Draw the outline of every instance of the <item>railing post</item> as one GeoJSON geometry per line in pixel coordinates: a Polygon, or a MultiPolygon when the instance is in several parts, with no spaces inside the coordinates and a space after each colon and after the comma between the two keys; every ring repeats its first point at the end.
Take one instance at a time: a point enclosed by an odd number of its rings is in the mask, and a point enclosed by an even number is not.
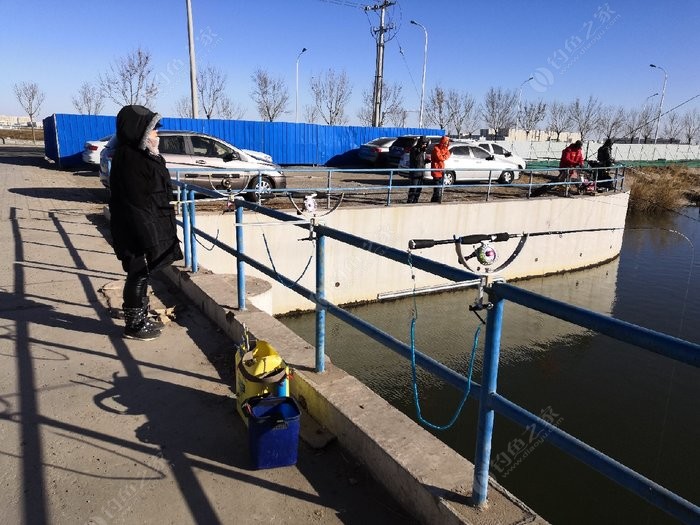
{"type": "Polygon", "coordinates": [[[492,436],[494,419],[494,412],[490,402],[490,397],[496,390],[504,300],[496,296],[492,308],[488,310],[485,337],[485,349],[479,410],[475,457],[475,465],[472,496],[473,503],[477,506],[483,505],[487,499],[492,436]]]}
{"type": "Polygon", "coordinates": [[[392,189],[393,181],[394,170],[392,168],[389,173],[389,181],[388,185],[387,194],[386,206],[390,206],[391,202],[391,193],[392,189]]]}
{"type": "MultiPolygon", "coordinates": [[[[315,370],[318,374],[325,371],[325,333],[326,325],[325,321],[326,315],[326,308],[317,302],[316,307],[316,345],[315,370]]],[[[319,300],[325,300],[325,236],[321,234],[317,234],[316,245],[316,295],[319,300]]]]}
{"type": "MultiPolygon", "coordinates": [[[[238,300],[238,306],[239,310],[246,310],[246,303],[245,299],[246,295],[245,282],[245,264],[241,257],[237,257],[237,278],[238,300]]],[[[244,254],[244,232],[242,224],[243,220],[243,207],[234,201],[235,209],[235,216],[236,224],[235,228],[236,238],[236,249],[240,254],[244,254]]]]}
{"type": "Polygon", "coordinates": [[[327,176],[327,188],[326,205],[326,209],[330,209],[331,207],[331,197],[332,175],[332,171],[328,169],[327,176]]]}
{"type": "Polygon", "coordinates": [[[182,211],[183,232],[184,254],[185,267],[191,267],[191,242],[190,233],[191,229],[190,220],[189,205],[187,202],[187,198],[188,192],[186,185],[180,188],[182,205],[181,203],[182,211]]]}
{"type": "Polygon", "coordinates": [[[196,243],[196,232],[195,234],[196,223],[195,190],[190,190],[188,194],[190,217],[190,239],[191,261],[191,269],[192,273],[196,273],[198,271],[198,267],[196,243]]]}

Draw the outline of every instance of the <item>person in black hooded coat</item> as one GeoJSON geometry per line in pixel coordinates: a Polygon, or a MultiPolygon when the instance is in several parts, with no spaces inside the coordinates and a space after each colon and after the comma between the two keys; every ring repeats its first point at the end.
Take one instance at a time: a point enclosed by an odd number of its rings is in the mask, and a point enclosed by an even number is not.
{"type": "Polygon", "coordinates": [[[148,318],[148,294],[149,274],[183,257],[177,236],[174,207],[169,203],[173,197],[173,189],[165,161],[158,151],[157,129],[161,116],[142,106],[130,105],[122,108],[117,115],[117,146],[113,155],[110,173],[110,197],[109,204],[112,239],[115,253],[127,275],[123,293],[123,307],[126,326],[124,334],[127,338],[149,340],[160,335],[160,327],[148,318]]]}

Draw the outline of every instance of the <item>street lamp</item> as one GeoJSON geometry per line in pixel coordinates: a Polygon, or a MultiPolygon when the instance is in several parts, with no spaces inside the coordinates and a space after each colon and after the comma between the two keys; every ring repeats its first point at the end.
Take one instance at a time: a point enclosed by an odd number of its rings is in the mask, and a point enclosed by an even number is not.
{"type": "Polygon", "coordinates": [[[425,89],[425,83],[427,60],[428,36],[427,29],[421,24],[414,20],[410,20],[411,24],[418,26],[422,28],[424,32],[424,56],[422,78],[422,83],[420,104],[419,121],[419,127],[422,128],[423,124],[424,101],[425,89]]]}
{"type": "Polygon", "coordinates": [[[664,99],[667,80],[668,76],[666,70],[662,67],[654,64],[650,64],[650,67],[660,69],[664,72],[664,80],[663,84],[661,97],[659,105],[656,127],[654,138],[654,144],[658,143],[657,142],[658,133],[659,125],[662,109],[664,99]]]}
{"type": "Polygon", "coordinates": [[[530,77],[522,82],[519,87],[518,92],[518,98],[516,118],[514,136],[514,140],[518,139],[517,138],[518,122],[519,122],[521,106],[521,99],[522,89],[525,84],[530,81],[534,79],[534,76],[530,76],[530,77]]]}
{"type": "Polygon", "coordinates": [[[307,48],[303,47],[297,57],[296,62],[296,91],[295,114],[295,122],[298,122],[298,111],[299,89],[299,62],[301,55],[307,51],[307,48]]]}

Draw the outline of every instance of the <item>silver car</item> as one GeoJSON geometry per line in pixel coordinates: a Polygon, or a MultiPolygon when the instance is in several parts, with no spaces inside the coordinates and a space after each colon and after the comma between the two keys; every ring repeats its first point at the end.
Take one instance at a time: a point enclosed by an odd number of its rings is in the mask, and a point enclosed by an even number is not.
{"type": "MultiPolygon", "coordinates": [[[[271,162],[271,157],[264,153],[240,149],[216,137],[196,132],[158,130],[160,141],[159,151],[165,160],[172,177],[191,185],[217,190],[229,191],[252,190],[244,195],[250,200],[255,200],[259,193],[262,198],[275,196],[270,190],[286,189],[286,178],[279,170],[279,166],[271,162]],[[227,170],[224,174],[218,170],[227,170]]],[[[100,171],[100,180],[105,187],[109,188],[109,170],[112,156],[116,143],[116,136],[105,148],[101,156],[100,171]]]]}

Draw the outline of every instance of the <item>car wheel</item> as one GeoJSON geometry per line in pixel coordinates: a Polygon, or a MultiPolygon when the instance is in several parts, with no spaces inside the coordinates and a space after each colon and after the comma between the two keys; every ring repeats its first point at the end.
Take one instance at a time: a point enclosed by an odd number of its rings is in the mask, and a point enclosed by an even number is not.
{"type": "Polygon", "coordinates": [[[512,171],[503,171],[499,178],[499,182],[503,184],[511,184],[514,178],[514,175],[512,171]]]}
{"type": "Polygon", "coordinates": [[[246,192],[245,197],[247,201],[257,201],[259,196],[262,198],[267,198],[272,197],[271,190],[274,189],[274,185],[271,179],[266,176],[255,176],[248,185],[248,189],[255,191],[250,192],[246,192]]]}
{"type": "Polygon", "coordinates": [[[456,175],[455,172],[450,171],[446,171],[443,176],[444,180],[444,185],[446,186],[455,184],[456,179],[456,175]]]}

